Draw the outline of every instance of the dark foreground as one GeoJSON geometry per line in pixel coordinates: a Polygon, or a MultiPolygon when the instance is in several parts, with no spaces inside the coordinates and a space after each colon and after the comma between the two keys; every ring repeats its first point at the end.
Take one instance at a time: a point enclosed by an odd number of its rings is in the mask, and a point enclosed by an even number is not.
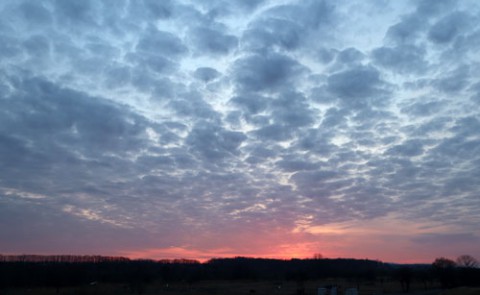
{"type": "Polygon", "coordinates": [[[0,295],[43,294],[87,295],[92,294],[127,294],[150,295],[158,294],[175,295],[317,295],[320,287],[328,289],[334,287],[338,290],[337,295],[343,295],[347,289],[356,289],[359,295],[386,294],[445,295],[480,295],[480,269],[475,267],[468,268],[455,266],[449,263],[426,265],[403,265],[383,263],[379,261],[347,259],[299,259],[285,260],[244,258],[214,259],[204,263],[188,260],[161,261],[131,260],[124,258],[89,256],[24,256],[14,257],[4,256],[0,263],[0,295]]]}
{"type": "Polygon", "coordinates": [[[465,293],[467,289],[460,289],[464,292],[443,291],[439,289],[422,290],[421,286],[413,285],[412,290],[408,293],[403,293],[400,286],[393,282],[379,284],[351,282],[344,280],[332,280],[312,281],[303,282],[300,286],[297,282],[247,281],[211,281],[199,282],[192,284],[177,282],[178,283],[167,284],[159,282],[153,282],[147,285],[139,286],[130,286],[126,284],[112,284],[94,283],[87,285],[71,287],[51,288],[40,287],[32,288],[10,288],[1,290],[0,295],[25,295],[29,294],[38,295],[55,295],[59,294],[68,295],[87,295],[91,294],[100,295],[118,294],[169,295],[285,295],[295,295],[299,294],[308,295],[317,295],[317,288],[332,284],[338,285],[338,295],[343,295],[346,288],[358,288],[359,295],[386,294],[441,295],[476,295],[480,293],[465,293]]]}

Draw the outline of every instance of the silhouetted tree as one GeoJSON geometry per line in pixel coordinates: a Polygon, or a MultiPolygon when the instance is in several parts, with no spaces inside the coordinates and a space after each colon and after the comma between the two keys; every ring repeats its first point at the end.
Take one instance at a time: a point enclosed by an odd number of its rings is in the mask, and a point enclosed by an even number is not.
{"type": "Polygon", "coordinates": [[[462,255],[458,257],[456,261],[457,265],[457,266],[467,268],[475,268],[479,267],[480,264],[479,263],[475,258],[469,255],[462,255]]]}
{"type": "Polygon", "coordinates": [[[454,286],[455,284],[455,271],[456,263],[452,260],[447,258],[441,257],[435,260],[432,265],[434,271],[442,286],[442,288],[450,288],[454,286]]]}
{"type": "Polygon", "coordinates": [[[473,257],[469,255],[462,255],[457,258],[457,264],[458,280],[462,285],[469,286],[480,286],[480,270],[479,266],[480,266],[479,262],[473,257]]]}

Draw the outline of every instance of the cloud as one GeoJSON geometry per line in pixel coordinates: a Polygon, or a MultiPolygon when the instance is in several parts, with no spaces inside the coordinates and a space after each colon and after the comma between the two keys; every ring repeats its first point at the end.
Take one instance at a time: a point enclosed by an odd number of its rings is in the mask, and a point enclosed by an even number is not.
{"type": "Polygon", "coordinates": [[[417,47],[409,45],[403,45],[392,48],[390,47],[384,47],[376,49],[372,52],[373,57],[376,63],[388,69],[402,73],[423,73],[427,69],[428,65],[424,58],[425,54],[425,50],[421,47],[417,47]]]}
{"type": "Polygon", "coordinates": [[[323,130],[330,130],[329,126],[326,126],[326,128],[318,129],[314,128],[305,130],[304,132],[300,133],[298,139],[296,143],[296,147],[301,151],[308,151],[314,154],[317,154],[324,157],[329,157],[336,147],[331,141],[333,135],[327,131],[323,130]]]}
{"type": "Polygon", "coordinates": [[[183,117],[188,117],[194,119],[217,120],[221,115],[213,109],[211,105],[202,98],[200,93],[196,92],[192,92],[190,93],[186,93],[177,98],[173,100],[168,100],[168,105],[178,116],[183,117]]]}
{"type": "MultiPolygon", "coordinates": [[[[48,9],[40,2],[25,2],[19,5],[20,10],[25,19],[27,19],[36,25],[44,24],[44,25],[52,23],[52,16],[48,9]]],[[[63,5],[69,5],[64,3],[63,5]]]]}
{"type": "Polygon", "coordinates": [[[305,97],[298,93],[290,92],[285,92],[279,97],[271,101],[272,117],[274,122],[284,124],[293,128],[303,127],[311,125],[315,122],[315,113],[310,107],[305,97]]]}
{"type": "Polygon", "coordinates": [[[445,104],[440,101],[429,101],[425,102],[415,102],[402,108],[401,111],[408,114],[412,116],[430,116],[435,114],[442,110],[442,109],[444,105],[445,104]]]}
{"type": "Polygon", "coordinates": [[[431,0],[423,0],[418,2],[417,11],[418,14],[424,15],[428,17],[431,16],[437,15],[443,12],[450,11],[448,10],[455,6],[455,2],[451,0],[441,1],[442,2],[431,0]]]}
{"type": "Polygon", "coordinates": [[[431,246],[441,245],[450,244],[448,245],[457,244],[473,244],[478,242],[480,238],[470,233],[456,233],[454,234],[426,234],[420,235],[414,238],[413,237],[413,241],[417,243],[427,244],[431,246]]]}
{"type": "Polygon", "coordinates": [[[236,61],[234,65],[234,73],[233,73],[236,85],[241,91],[250,92],[267,91],[267,92],[279,90],[289,83],[292,83],[299,79],[304,69],[298,62],[285,55],[274,53],[264,55],[257,54],[249,55],[236,61]]]}
{"type": "Polygon", "coordinates": [[[275,6],[264,12],[264,15],[297,22],[306,29],[317,29],[322,26],[330,24],[332,20],[334,12],[334,6],[329,4],[328,1],[307,1],[302,5],[290,4],[275,6]]]}
{"type": "Polygon", "coordinates": [[[278,167],[284,170],[289,172],[293,172],[307,170],[314,170],[320,167],[318,166],[320,165],[303,160],[297,160],[293,159],[291,160],[285,160],[277,161],[276,164],[278,167]]]}
{"type": "Polygon", "coordinates": [[[262,127],[252,132],[254,136],[262,140],[273,141],[284,141],[292,138],[293,134],[291,133],[294,131],[287,126],[279,124],[271,124],[262,127]]]}
{"type": "MultiPolygon", "coordinates": [[[[2,161],[9,162],[17,169],[2,173],[7,186],[22,182],[25,188],[29,187],[45,193],[49,192],[52,188],[42,187],[41,183],[52,177],[60,181],[55,187],[66,189],[67,187],[80,185],[95,177],[89,173],[97,172],[100,180],[108,170],[125,165],[125,161],[114,162],[110,155],[126,155],[139,151],[143,146],[148,145],[148,138],[146,133],[147,121],[126,108],[116,106],[104,100],[80,92],[58,87],[50,82],[37,78],[27,78],[23,81],[17,81],[15,87],[16,91],[3,100],[7,108],[2,110],[2,126],[0,130],[4,147],[2,161]]],[[[125,174],[129,169],[124,169],[125,174]]]]}
{"type": "MultiPolygon", "coordinates": [[[[321,184],[325,184],[325,182],[334,178],[338,175],[335,171],[325,170],[318,170],[314,171],[305,171],[297,172],[291,176],[291,180],[295,183],[297,187],[308,191],[310,190],[314,190],[321,187],[321,184]]],[[[323,192],[329,195],[330,194],[329,190],[324,190],[323,192]]],[[[326,197],[325,195],[319,194],[319,198],[326,197]]]]}
{"type": "Polygon", "coordinates": [[[192,30],[189,35],[191,36],[192,40],[191,40],[194,45],[199,53],[204,54],[214,54],[212,55],[221,54],[219,55],[227,54],[236,48],[238,44],[238,41],[236,37],[232,35],[225,34],[217,30],[210,28],[200,27],[192,30]]]}
{"type": "Polygon", "coordinates": [[[329,35],[329,30],[334,18],[334,6],[325,1],[307,1],[301,5],[295,4],[289,4],[274,6],[262,12],[259,17],[250,23],[242,38],[242,42],[246,50],[263,53],[278,49],[288,51],[293,51],[310,42],[310,37],[321,35],[329,35]]]}
{"type": "Polygon", "coordinates": [[[186,142],[194,153],[197,153],[204,157],[210,161],[214,161],[228,157],[233,156],[240,145],[246,138],[244,134],[240,132],[231,131],[223,129],[211,124],[206,124],[206,122],[201,122],[193,128],[186,139],[186,142]]]}
{"type": "Polygon", "coordinates": [[[151,28],[146,31],[143,37],[141,37],[136,46],[136,50],[140,53],[144,54],[148,54],[154,56],[159,55],[165,57],[178,57],[184,54],[188,51],[187,47],[183,44],[182,40],[175,35],[171,33],[151,28]]]}
{"type": "Polygon", "coordinates": [[[198,3],[201,9],[209,11],[209,15],[216,17],[224,15],[228,15],[240,12],[243,13],[250,13],[254,11],[266,2],[263,0],[247,0],[239,2],[234,2],[223,0],[209,0],[203,1],[198,3]]]}
{"type": "Polygon", "coordinates": [[[336,57],[339,62],[350,65],[359,64],[364,59],[364,55],[362,52],[355,48],[347,48],[338,53],[337,57],[336,57]]]}
{"type": "Polygon", "coordinates": [[[65,22],[74,24],[78,22],[85,24],[91,24],[95,22],[94,14],[92,15],[94,10],[93,5],[89,0],[79,3],[67,1],[54,1],[54,9],[59,22],[65,22]]]}
{"type": "Polygon", "coordinates": [[[232,103],[240,107],[241,109],[250,114],[256,114],[265,110],[268,104],[270,98],[254,94],[245,93],[244,95],[232,97],[230,100],[232,103]]]}
{"type": "Polygon", "coordinates": [[[453,12],[436,22],[430,29],[428,33],[428,37],[432,42],[441,44],[451,42],[462,30],[468,26],[469,22],[469,15],[465,13],[461,12],[453,12]]]}
{"type": "Polygon", "coordinates": [[[401,21],[396,24],[391,26],[388,30],[386,34],[386,39],[390,40],[396,44],[414,44],[416,39],[420,36],[421,31],[425,29],[425,23],[420,15],[415,14],[411,14],[404,17],[401,21]]]}
{"type": "Polygon", "coordinates": [[[28,201],[5,201],[5,195],[2,195],[0,221],[1,221],[0,230],[4,237],[0,243],[0,248],[9,253],[67,254],[74,253],[81,255],[110,255],[111,249],[110,242],[121,243],[127,248],[139,246],[141,240],[147,241],[141,237],[146,233],[117,227],[107,223],[100,223],[96,220],[80,219],[64,211],[60,211],[52,205],[28,201]],[[7,226],[14,223],[15,227],[7,226]],[[24,219],[25,214],[30,217],[24,219]],[[36,221],[33,224],[30,218],[36,221]]]}
{"type": "MultiPolygon", "coordinates": [[[[143,0],[142,3],[147,14],[151,17],[155,19],[163,19],[168,18],[172,16],[173,12],[172,13],[173,7],[171,1],[162,1],[161,3],[156,1],[148,0],[143,0]]],[[[138,4],[131,3],[131,5],[136,5],[138,4]]]]}
{"type": "Polygon", "coordinates": [[[443,77],[436,78],[432,81],[432,85],[441,91],[449,93],[454,93],[460,91],[466,87],[467,83],[470,73],[468,66],[461,66],[453,71],[445,73],[443,77]]]}
{"type": "Polygon", "coordinates": [[[207,83],[218,78],[221,74],[216,70],[212,68],[208,67],[199,67],[201,68],[197,68],[194,73],[194,77],[207,83]]]}
{"type": "Polygon", "coordinates": [[[327,80],[327,90],[333,95],[339,98],[344,104],[354,107],[364,107],[369,105],[384,104],[387,99],[386,94],[388,94],[386,83],[381,80],[380,73],[378,70],[372,67],[356,66],[344,71],[330,75],[327,80]]]}
{"type": "Polygon", "coordinates": [[[255,51],[259,51],[277,47],[279,47],[285,50],[293,50],[300,46],[302,31],[302,27],[294,22],[288,20],[272,18],[268,18],[259,21],[253,24],[251,28],[245,32],[242,40],[244,45],[249,49],[255,51]]]}
{"type": "Polygon", "coordinates": [[[423,154],[424,150],[423,149],[423,144],[421,141],[417,140],[411,140],[404,142],[401,145],[397,145],[389,149],[387,152],[388,153],[394,156],[396,155],[410,157],[418,156],[422,154],[423,154]]]}
{"type": "MultiPolygon", "coordinates": [[[[79,242],[68,252],[86,249],[92,253],[141,253],[141,249],[154,249],[147,253],[203,253],[292,254],[296,249],[305,253],[325,246],[332,255],[379,258],[394,261],[409,247],[430,258],[430,243],[456,237],[455,250],[467,250],[478,234],[478,180],[480,175],[478,103],[480,95],[476,53],[480,47],[477,17],[480,7],[473,1],[427,1],[392,3],[312,1],[198,1],[85,1],[80,3],[47,0],[43,1],[1,1],[0,7],[0,165],[9,169],[0,169],[0,235],[11,238],[0,247],[9,251],[48,252],[67,251],[71,240],[79,242]],[[347,223],[353,236],[331,234],[347,223]],[[403,233],[395,229],[411,221],[403,233]],[[386,230],[377,223],[393,225],[386,230]]],[[[445,247],[434,254],[454,252],[445,247]]]]}
{"type": "Polygon", "coordinates": [[[77,143],[83,143],[97,147],[101,150],[110,148],[119,151],[127,151],[132,148],[141,146],[144,142],[140,141],[144,135],[145,122],[135,114],[110,104],[106,101],[99,100],[84,93],[58,87],[48,81],[33,78],[22,81],[15,88],[23,90],[14,94],[7,101],[9,108],[6,113],[4,126],[11,127],[15,132],[31,139],[43,141],[42,135],[58,136],[62,140],[68,141],[72,144],[77,143]],[[51,116],[51,112],[58,112],[58,116],[51,116]]]}

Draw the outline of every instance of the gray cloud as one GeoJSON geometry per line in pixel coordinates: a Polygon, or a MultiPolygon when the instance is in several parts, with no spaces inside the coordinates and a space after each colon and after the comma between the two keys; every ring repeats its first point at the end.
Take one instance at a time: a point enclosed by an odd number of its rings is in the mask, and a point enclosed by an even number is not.
{"type": "Polygon", "coordinates": [[[351,65],[360,64],[363,59],[365,58],[364,54],[357,49],[355,48],[347,48],[338,53],[337,57],[337,61],[338,61],[345,64],[351,65]]]}
{"type": "Polygon", "coordinates": [[[268,104],[269,98],[265,97],[255,94],[251,94],[245,93],[244,95],[232,97],[230,101],[234,104],[239,106],[241,109],[250,114],[256,114],[266,109],[266,108],[268,104]]]}
{"type": "Polygon", "coordinates": [[[403,20],[396,24],[391,26],[388,30],[386,36],[387,39],[390,40],[396,44],[410,44],[414,43],[419,36],[422,30],[425,29],[425,23],[420,15],[413,14],[407,16],[403,18],[403,20]]]}
{"type": "MultiPolygon", "coordinates": [[[[308,188],[310,190],[315,190],[315,188],[318,188],[326,183],[324,182],[334,178],[338,175],[335,171],[325,170],[317,170],[315,171],[306,171],[298,172],[292,175],[291,179],[295,182],[297,186],[304,189],[308,188]]],[[[329,189],[324,191],[324,192],[329,195],[330,193],[329,189]]],[[[327,197],[321,195],[318,197],[327,197]]]]}
{"type": "Polygon", "coordinates": [[[211,120],[215,121],[219,119],[219,114],[212,109],[210,105],[206,103],[203,99],[199,98],[192,98],[191,100],[185,99],[181,99],[175,100],[170,102],[169,106],[173,109],[178,116],[188,118],[203,120],[211,120]]]}
{"type": "Polygon", "coordinates": [[[461,31],[469,25],[469,17],[466,13],[458,12],[454,12],[439,20],[431,27],[428,33],[428,38],[433,42],[442,44],[443,43],[451,42],[461,31]]]}
{"type": "Polygon", "coordinates": [[[308,170],[314,170],[319,168],[319,165],[308,161],[302,160],[290,159],[292,160],[285,160],[277,161],[276,164],[278,167],[286,171],[291,172],[301,171],[308,170]]]}
{"type": "Polygon", "coordinates": [[[401,109],[401,111],[408,114],[412,116],[430,116],[435,114],[442,110],[444,104],[440,101],[428,101],[426,102],[414,102],[413,104],[406,106],[401,109]]]}
{"type": "Polygon", "coordinates": [[[248,92],[263,91],[273,91],[278,90],[299,79],[299,77],[303,71],[303,67],[296,61],[285,55],[274,53],[265,55],[253,54],[236,61],[234,67],[234,75],[237,87],[241,90],[248,92]]]}
{"type": "Polygon", "coordinates": [[[346,104],[353,107],[363,107],[374,104],[384,104],[387,99],[387,85],[381,80],[380,73],[378,70],[372,67],[357,66],[339,73],[336,73],[328,77],[327,84],[327,90],[334,95],[339,98],[346,104]]]}
{"type": "Polygon", "coordinates": [[[193,152],[198,153],[210,161],[214,161],[228,157],[229,157],[237,153],[237,149],[244,140],[246,140],[246,136],[242,132],[229,131],[214,125],[208,124],[205,122],[201,122],[197,126],[193,128],[186,139],[186,143],[189,145],[193,152]]]}
{"type": "Polygon", "coordinates": [[[436,78],[432,81],[432,85],[441,91],[449,93],[454,93],[460,91],[465,88],[468,84],[468,79],[470,74],[470,70],[468,66],[461,66],[453,71],[445,73],[443,77],[436,78]]]}
{"type": "Polygon", "coordinates": [[[268,19],[261,20],[257,23],[253,24],[252,28],[246,31],[243,37],[243,42],[247,48],[255,51],[259,50],[259,51],[277,47],[287,50],[294,50],[301,44],[302,28],[299,24],[288,20],[273,18],[268,19]]]}
{"type": "Polygon", "coordinates": [[[10,128],[23,137],[47,144],[48,138],[41,137],[57,136],[70,144],[79,144],[77,148],[81,148],[83,152],[91,152],[115,149],[115,152],[126,152],[131,149],[141,147],[145,142],[145,130],[146,122],[140,117],[126,109],[119,108],[104,101],[89,96],[84,93],[61,88],[45,80],[32,78],[17,82],[14,88],[23,90],[12,95],[6,102],[10,106],[4,111],[4,118],[3,131],[6,132],[10,128]]]}
{"type": "Polygon", "coordinates": [[[404,142],[400,145],[398,145],[394,146],[387,151],[390,155],[397,156],[395,155],[411,157],[422,155],[424,151],[423,148],[423,142],[418,140],[410,140],[405,142],[404,142]]]}
{"type": "Polygon", "coordinates": [[[292,138],[293,136],[293,130],[287,126],[279,124],[269,124],[258,129],[253,132],[253,135],[262,140],[280,141],[284,141],[292,138]]]}
{"type": "MultiPolygon", "coordinates": [[[[396,4],[317,1],[290,1],[280,4],[259,0],[239,1],[211,0],[194,3],[190,1],[65,1],[48,0],[42,1],[4,1],[0,3],[0,166],[9,168],[0,170],[0,235],[10,237],[0,242],[0,248],[10,251],[78,251],[88,248],[91,253],[152,248],[187,247],[209,251],[222,248],[243,252],[245,240],[254,240],[265,254],[294,241],[317,244],[321,235],[308,233],[308,227],[344,222],[368,226],[380,218],[400,217],[391,222],[411,221],[437,229],[439,233],[421,235],[406,231],[411,246],[422,251],[453,236],[459,240],[454,249],[468,249],[478,235],[478,179],[480,175],[479,109],[480,85],[475,55],[479,48],[478,4],[473,1],[423,1],[396,4]],[[71,238],[78,242],[78,248],[67,248],[71,238]],[[163,236],[162,241],[152,240],[152,236],[163,236]],[[305,233],[298,227],[305,222],[305,233]]],[[[368,251],[358,257],[377,254],[368,251]]]]}
{"type": "Polygon", "coordinates": [[[238,41],[236,37],[232,35],[224,34],[221,32],[214,29],[201,27],[200,28],[196,28],[190,32],[190,34],[193,43],[196,47],[197,51],[202,54],[227,54],[236,48],[238,41]]]}
{"type": "Polygon", "coordinates": [[[328,1],[307,1],[302,5],[295,4],[289,5],[283,5],[275,6],[264,12],[264,15],[288,20],[299,23],[303,27],[306,29],[317,29],[322,26],[330,24],[333,18],[334,10],[334,6],[328,3],[328,1]]]}
{"type": "Polygon", "coordinates": [[[25,18],[26,19],[30,21],[36,25],[43,24],[49,24],[52,22],[52,18],[51,14],[43,4],[39,2],[25,2],[19,5],[19,7],[21,13],[25,18]]]}
{"type": "Polygon", "coordinates": [[[59,22],[75,25],[75,23],[90,24],[95,24],[96,20],[94,14],[93,16],[94,10],[93,4],[90,0],[80,2],[62,1],[56,0],[58,1],[54,1],[54,10],[59,22]]]}
{"type": "Polygon", "coordinates": [[[152,28],[150,28],[141,38],[136,46],[136,50],[142,53],[153,55],[158,55],[172,57],[176,57],[180,56],[184,54],[188,51],[187,47],[183,44],[182,40],[173,34],[168,32],[162,31],[152,28]]]}
{"type": "Polygon", "coordinates": [[[218,71],[212,68],[208,67],[199,67],[201,68],[197,68],[194,73],[194,77],[207,83],[217,78],[221,75],[218,71]]]}
{"type": "Polygon", "coordinates": [[[428,17],[431,16],[437,15],[443,12],[449,11],[455,5],[455,1],[450,0],[442,1],[427,0],[423,0],[418,2],[417,7],[417,13],[428,17]]]}
{"type": "Polygon", "coordinates": [[[443,234],[431,234],[426,234],[415,237],[412,240],[417,243],[427,244],[433,246],[441,244],[452,244],[461,243],[459,244],[467,243],[472,244],[480,242],[480,238],[470,233],[443,234]]]}
{"type": "Polygon", "coordinates": [[[284,124],[290,126],[294,128],[308,126],[315,122],[315,115],[313,110],[309,106],[306,99],[302,95],[298,93],[290,92],[286,92],[279,97],[272,101],[271,107],[272,111],[272,117],[274,122],[284,124]]]}
{"type": "MultiPolygon", "coordinates": [[[[159,18],[160,19],[168,18],[172,16],[173,12],[172,13],[173,7],[171,1],[164,1],[160,2],[151,0],[143,0],[143,5],[145,10],[149,16],[155,19],[159,18]]],[[[139,5],[136,3],[130,3],[130,5],[139,5]]]]}
{"type": "Polygon", "coordinates": [[[427,69],[428,63],[424,60],[425,52],[424,48],[407,45],[402,45],[393,48],[389,47],[384,47],[376,49],[372,52],[375,62],[384,67],[402,73],[416,72],[419,73],[426,72],[424,71],[427,69]]]}

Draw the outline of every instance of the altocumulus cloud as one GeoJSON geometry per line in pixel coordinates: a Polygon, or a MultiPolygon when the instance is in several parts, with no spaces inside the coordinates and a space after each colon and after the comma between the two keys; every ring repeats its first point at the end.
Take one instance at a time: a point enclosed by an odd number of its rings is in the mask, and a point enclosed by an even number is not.
{"type": "Polygon", "coordinates": [[[168,256],[172,247],[179,256],[197,253],[193,258],[242,255],[279,257],[308,256],[318,251],[328,255],[378,258],[385,260],[430,260],[437,256],[469,253],[478,256],[480,197],[480,119],[479,95],[480,6],[476,1],[415,1],[398,3],[353,1],[200,1],[46,1],[3,1],[0,5],[0,238],[0,253],[93,253],[159,257],[168,256]],[[452,247],[430,248],[454,238],[452,247]],[[377,249],[394,248],[395,257],[377,249]],[[366,238],[379,242],[365,247],[366,238]],[[390,245],[382,236],[392,236],[390,245]]]}

